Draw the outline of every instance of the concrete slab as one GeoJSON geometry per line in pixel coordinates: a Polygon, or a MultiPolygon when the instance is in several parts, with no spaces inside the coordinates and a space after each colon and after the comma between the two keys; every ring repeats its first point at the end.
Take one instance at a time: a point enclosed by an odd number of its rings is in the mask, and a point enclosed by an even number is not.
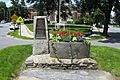
{"type": "Polygon", "coordinates": [[[116,80],[114,76],[112,76],[109,72],[94,70],[88,70],[90,71],[84,70],[56,70],[42,69],[35,68],[33,69],[29,69],[25,70],[22,72],[21,73],[17,80],[116,80]]]}

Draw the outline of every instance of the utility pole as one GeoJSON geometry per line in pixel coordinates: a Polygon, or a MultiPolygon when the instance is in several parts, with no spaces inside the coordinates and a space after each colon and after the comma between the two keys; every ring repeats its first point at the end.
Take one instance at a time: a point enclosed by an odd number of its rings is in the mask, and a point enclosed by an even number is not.
{"type": "Polygon", "coordinates": [[[58,0],[58,14],[57,23],[60,23],[60,18],[61,6],[61,0],[58,0]]]}

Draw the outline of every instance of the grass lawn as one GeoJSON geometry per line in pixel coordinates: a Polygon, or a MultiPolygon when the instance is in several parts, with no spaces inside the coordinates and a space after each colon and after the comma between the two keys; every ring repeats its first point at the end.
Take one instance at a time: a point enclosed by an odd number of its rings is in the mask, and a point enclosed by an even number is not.
{"type": "Polygon", "coordinates": [[[16,46],[5,48],[0,50],[0,80],[11,80],[11,77],[12,79],[14,75],[14,77],[17,76],[19,73],[19,69],[20,71],[21,66],[23,66],[23,62],[24,62],[26,58],[32,54],[32,46],[30,45],[24,45],[20,46],[16,46]]]}
{"type": "Polygon", "coordinates": [[[18,33],[20,32],[18,30],[14,30],[16,31],[13,31],[7,34],[8,35],[12,36],[16,38],[27,39],[27,40],[31,40],[33,39],[28,37],[22,36],[21,37],[18,33]]]}
{"type": "Polygon", "coordinates": [[[104,70],[110,72],[116,76],[120,77],[120,49],[118,49],[107,47],[99,47],[93,46],[91,49],[91,53],[92,51],[91,56],[91,57],[95,59],[98,63],[99,64],[99,68],[100,70],[104,70]]]}
{"type": "MultiPolygon", "coordinates": [[[[23,64],[23,63],[27,57],[31,55],[32,53],[32,46],[30,45],[24,45],[22,46],[18,46],[10,47],[0,50],[0,80],[10,80],[12,75],[15,74],[13,75],[17,75],[20,69],[20,68],[23,64]]],[[[108,47],[104,47],[92,46],[91,49],[91,57],[97,61],[98,62],[99,70],[103,70],[108,71],[117,76],[118,77],[120,77],[120,49],[117,49],[108,47]]]]}
{"type": "MultiPolygon", "coordinates": [[[[72,31],[76,32],[80,32],[84,34],[89,34],[90,32],[90,28],[92,28],[88,25],[82,25],[70,24],[66,24],[66,29],[72,31]]],[[[26,24],[26,25],[29,29],[29,30],[33,32],[33,24],[26,24]]],[[[51,28],[50,32],[53,32],[53,30],[51,30],[55,28],[55,25],[51,25],[49,24],[48,26],[50,30],[51,28]]]]}
{"type": "Polygon", "coordinates": [[[33,32],[33,24],[25,24],[28,28],[29,30],[33,32]]]}
{"type": "MultiPolygon", "coordinates": [[[[79,32],[80,32],[84,34],[90,34],[91,33],[90,30],[91,26],[89,25],[82,25],[70,24],[66,24],[67,29],[66,27],[66,29],[70,31],[79,32]]],[[[96,37],[89,39],[92,40],[97,40],[106,39],[107,37],[101,35],[100,37],[96,37]]],[[[50,27],[48,28],[52,30],[48,31],[51,33],[55,33],[54,32],[52,29],[54,29],[55,26],[53,25],[49,25],[51,24],[47,25],[50,27]]],[[[26,25],[29,29],[30,30],[33,32],[33,24],[26,24],[26,25]]]]}

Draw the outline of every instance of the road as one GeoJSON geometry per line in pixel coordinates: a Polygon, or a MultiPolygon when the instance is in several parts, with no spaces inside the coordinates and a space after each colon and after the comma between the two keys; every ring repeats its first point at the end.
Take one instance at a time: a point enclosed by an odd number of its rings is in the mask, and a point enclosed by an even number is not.
{"type": "MultiPolygon", "coordinates": [[[[7,36],[7,33],[10,32],[9,27],[10,23],[6,23],[8,24],[0,24],[0,49],[3,48],[10,46],[19,45],[27,44],[31,44],[34,42],[31,40],[26,40],[18,39],[7,36]]],[[[115,28],[111,26],[108,27],[110,27],[109,30],[109,34],[111,37],[109,39],[105,40],[96,40],[91,42],[91,45],[100,46],[106,46],[110,47],[119,48],[120,50],[120,28],[115,28]]]]}
{"type": "Polygon", "coordinates": [[[10,32],[9,27],[10,23],[5,23],[7,24],[0,24],[0,49],[5,48],[9,46],[19,45],[28,44],[32,44],[34,42],[31,40],[26,40],[18,39],[7,36],[7,33],[10,32]]]}
{"type": "Polygon", "coordinates": [[[92,41],[91,43],[92,45],[101,46],[106,46],[110,47],[119,48],[120,50],[120,28],[115,28],[111,26],[109,26],[109,30],[108,33],[110,36],[110,38],[106,40],[100,40],[92,41]]]}

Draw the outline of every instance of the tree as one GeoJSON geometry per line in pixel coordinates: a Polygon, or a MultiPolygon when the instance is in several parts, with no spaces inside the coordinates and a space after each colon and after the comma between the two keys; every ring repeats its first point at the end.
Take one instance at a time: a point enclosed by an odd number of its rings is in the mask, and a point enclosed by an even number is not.
{"type": "Polygon", "coordinates": [[[6,6],[5,2],[2,2],[1,0],[0,5],[0,21],[4,19],[5,21],[6,13],[6,6]]]}
{"type": "Polygon", "coordinates": [[[114,19],[116,23],[120,25],[120,2],[117,6],[116,4],[113,10],[115,13],[114,19]]]}
{"type": "Polygon", "coordinates": [[[27,8],[25,4],[25,1],[23,0],[11,0],[12,5],[13,3],[12,9],[14,10],[10,12],[16,13],[19,17],[20,16],[26,18],[27,18],[29,13],[28,12],[27,8]]]}
{"type": "Polygon", "coordinates": [[[98,23],[104,23],[104,13],[98,8],[97,8],[94,13],[93,16],[94,22],[97,24],[94,26],[99,27],[98,23]]]}
{"type": "Polygon", "coordinates": [[[60,0],[27,0],[28,3],[34,3],[34,6],[33,6],[39,13],[39,15],[48,15],[49,17],[49,14],[55,12],[57,9],[58,11],[58,15],[57,22],[59,22],[59,14],[65,21],[66,19],[70,14],[71,16],[70,7],[68,4],[67,6],[64,4],[69,3],[70,5],[71,1],[72,0],[61,0],[61,6],[60,4],[60,0]],[[62,15],[61,13],[60,15],[58,8],[59,10],[59,4],[60,6],[62,15]]]}
{"type": "Polygon", "coordinates": [[[108,34],[108,25],[110,21],[110,16],[112,9],[115,5],[118,5],[119,1],[120,0],[81,0],[82,5],[83,7],[82,6],[83,11],[87,11],[87,9],[90,13],[92,9],[93,12],[95,9],[95,8],[99,8],[104,14],[105,15],[104,26],[103,35],[107,36],[108,34]],[[91,5],[92,3],[92,7],[91,5]],[[83,4],[84,4],[84,5],[83,6],[83,4]]]}
{"type": "Polygon", "coordinates": [[[57,9],[57,0],[27,0],[28,3],[34,3],[33,7],[39,12],[39,15],[45,15],[45,12],[47,12],[47,16],[48,15],[53,12],[57,9]]]}

